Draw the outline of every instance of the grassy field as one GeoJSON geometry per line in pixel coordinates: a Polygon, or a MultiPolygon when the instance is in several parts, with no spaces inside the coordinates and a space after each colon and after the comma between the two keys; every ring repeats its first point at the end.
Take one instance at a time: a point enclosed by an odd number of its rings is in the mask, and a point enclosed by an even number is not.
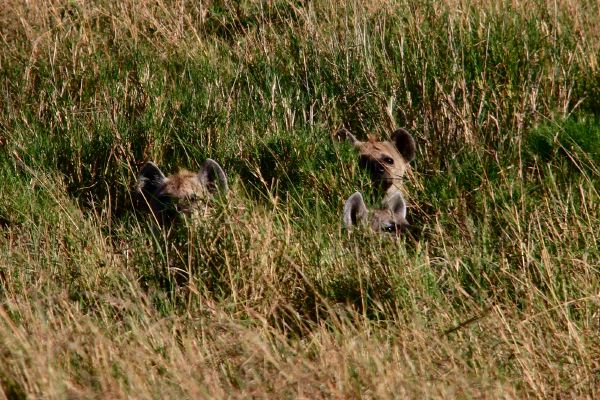
{"type": "Polygon", "coordinates": [[[297,1],[37,0],[3,0],[0,9],[0,399],[155,398],[590,398],[600,397],[600,24],[600,5],[588,0],[297,1]],[[363,231],[345,232],[341,219],[344,200],[359,189],[372,206],[379,201],[349,145],[333,143],[330,134],[343,125],[363,139],[368,134],[388,135],[395,127],[407,127],[417,140],[417,158],[404,182],[413,234],[396,242],[363,231]],[[212,215],[166,239],[144,212],[137,211],[131,194],[142,163],[152,159],[167,172],[198,168],[207,157],[217,160],[229,174],[230,197],[216,203],[212,215]]]}

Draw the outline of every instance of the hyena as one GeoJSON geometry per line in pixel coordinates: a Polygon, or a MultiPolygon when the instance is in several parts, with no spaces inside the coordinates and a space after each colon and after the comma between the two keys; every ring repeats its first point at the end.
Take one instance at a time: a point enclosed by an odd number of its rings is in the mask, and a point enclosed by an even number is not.
{"type": "Polygon", "coordinates": [[[400,180],[405,173],[411,161],[415,158],[416,150],[416,145],[412,135],[402,128],[398,129],[392,133],[389,140],[380,141],[371,137],[365,142],[359,140],[346,129],[342,128],[336,132],[335,136],[337,140],[348,140],[359,152],[359,162],[360,166],[368,171],[371,177],[373,183],[386,193],[385,198],[387,198],[399,190],[400,180]]]}
{"type": "Polygon", "coordinates": [[[407,211],[405,202],[400,192],[395,192],[383,201],[381,209],[367,209],[362,196],[360,192],[354,192],[346,201],[344,206],[343,219],[344,223],[347,228],[360,224],[366,224],[375,232],[386,232],[398,235],[407,230],[410,226],[406,219],[406,213],[407,211]]]}
{"type": "Polygon", "coordinates": [[[173,223],[179,214],[190,215],[198,213],[211,197],[219,193],[226,194],[228,190],[227,177],[220,165],[212,159],[207,159],[201,167],[198,173],[182,170],[175,174],[166,177],[154,162],[148,162],[141,168],[137,189],[147,204],[159,224],[164,225],[173,223]]]}

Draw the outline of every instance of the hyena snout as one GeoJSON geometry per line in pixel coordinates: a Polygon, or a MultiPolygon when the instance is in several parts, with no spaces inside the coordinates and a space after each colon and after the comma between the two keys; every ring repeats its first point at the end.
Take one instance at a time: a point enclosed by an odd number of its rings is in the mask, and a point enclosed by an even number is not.
{"type": "Polygon", "coordinates": [[[393,184],[394,180],[393,172],[388,169],[394,165],[394,160],[390,157],[385,157],[381,160],[374,158],[369,155],[361,155],[359,159],[359,166],[368,173],[373,183],[379,186],[383,189],[386,190],[393,184]]]}
{"type": "Polygon", "coordinates": [[[167,209],[170,209],[174,212],[185,214],[190,214],[202,206],[202,200],[204,199],[197,195],[193,194],[191,195],[187,195],[180,198],[168,196],[162,196],[162,206],[167,209]]]}

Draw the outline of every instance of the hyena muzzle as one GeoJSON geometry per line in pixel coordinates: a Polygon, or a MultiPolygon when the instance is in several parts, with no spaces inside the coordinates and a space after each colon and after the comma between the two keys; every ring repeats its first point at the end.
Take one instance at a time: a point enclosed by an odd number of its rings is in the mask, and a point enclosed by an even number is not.
{"type": "Polygon", "coordinates": [[[183,169],[176,174],[165,176],[158,166],[151,161],[146,163],[141,169],[137,187],[137,191],[142,195],[144,201],[149,207],[157,222],[162,225],[170,224],[175,221],[180,214],[190,216],[201,211],[212,197],[218,194],[226,194],[228,190],[227,177],[220,165],[212,159],[207,159],[201,167],[197,174],[183,169]]]}

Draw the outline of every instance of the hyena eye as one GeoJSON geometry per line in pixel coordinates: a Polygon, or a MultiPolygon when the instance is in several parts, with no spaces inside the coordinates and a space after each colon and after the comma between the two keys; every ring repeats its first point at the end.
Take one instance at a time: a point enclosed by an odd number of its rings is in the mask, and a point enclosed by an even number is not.
{"type": "Polygon", "coordinates": [[[386,164],[391,165],[395,164],[394,163],[394,160],[392,158],[388,157],[384,157],[383,160],[386,164]]]}
{"type": "Polygon", "coordinates": [[[381,227],[382,231],[387,232],[396,232],[397,228],[395,224],[391,223],[392,224],[387,224],[381,227]]]}

